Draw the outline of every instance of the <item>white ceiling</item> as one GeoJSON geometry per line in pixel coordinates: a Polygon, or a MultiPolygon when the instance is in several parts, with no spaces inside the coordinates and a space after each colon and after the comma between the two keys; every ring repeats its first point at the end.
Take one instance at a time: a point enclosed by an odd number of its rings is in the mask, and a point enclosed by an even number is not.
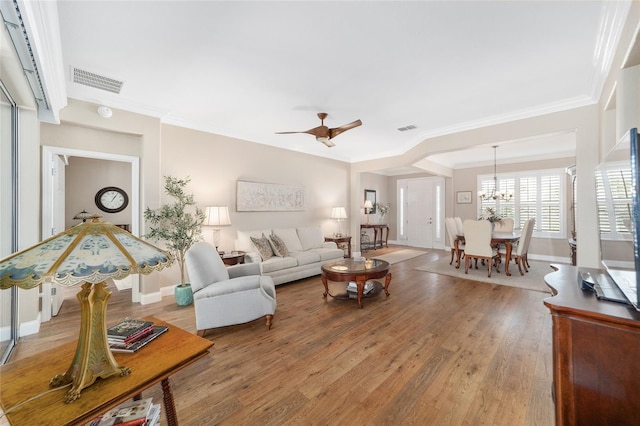
{"type": "MultiPolygon", "coordinates": [[[[601,46],[617,37],[611,14],[611,2],[589,1],[372,1],[306,1],[302,2],[240,1],[57,1],[68,97],[159,117],[165,122],[348,162],[362,161],[401,154],[429,137],[589,104],[597,101],[609,64],[601,46]],[[333,128],[361,118],[363,125],[333,138],[336,146],[330,149],[307,134],[275,135],[279,131],[303,131],[320,125],[317,112],[328,112],[325,124],[333,128]],[[71,82],[71,69],[75,67],[125,82],[119,95],[71,82]],[[401,132],[396,129],[413,124],[417,129],[401,132]]],[[[564,155],[575,150],[575,139],[566,135],[546,135],[543,141],[518,141],[519,156],[564,155]]],[[[462,157],[471,158],[475,165],[493,163],[493,150],[488,145],[472,153],[440,155],[433,159],[453,167],[470,167],[468,163],[453,164],[462,157]]],[[[500,147],[500,157],[507,158],[507,148],[500,147]]]]}

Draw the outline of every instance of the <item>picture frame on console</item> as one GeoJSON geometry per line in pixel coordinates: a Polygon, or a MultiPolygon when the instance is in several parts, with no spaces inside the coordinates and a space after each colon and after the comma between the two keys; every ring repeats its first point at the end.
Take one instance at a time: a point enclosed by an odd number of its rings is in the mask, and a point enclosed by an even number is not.
{"type": "Polygon", "coordinates": [[[376,191],[374,190],[365,189],[364,192],[364,201],[366,204],[366,201],[371,201],[372,206],[373,206],[368,213],[369,214],[376,214],[376,191]]]}

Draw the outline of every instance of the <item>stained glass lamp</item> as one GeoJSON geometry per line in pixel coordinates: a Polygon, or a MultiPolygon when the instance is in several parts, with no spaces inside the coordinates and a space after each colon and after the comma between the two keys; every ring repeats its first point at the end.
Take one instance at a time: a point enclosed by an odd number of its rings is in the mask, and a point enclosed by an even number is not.
{"type": "Polygon", "coordinates": [[[65,394],[64,401],[69,403],[80,397],[81,391],[94,383],[98,377],[104,379],[117,374],[121,376],[130,374],[130,369],[117,364],[108,346],[106,326],[106,308],[111,292],[106,289],[105,279],[121,279],[131,274],[148,274],[171,264],[172,258],[170,254],[136,237],[130,233],[112,224],[94,219],[81,223],[20,252],[15,253],[0,261],[0,289],[6,289],[12,286],[28,289],[34,288],[47,280],[52,280],[62,286],[72,286],[83,282],[82,287],[76,296],[80,304],[81,312],[80,331],[75,355],[66,373],[58,374],[50,380],[50,386],[57,387],[72,384],[71,389],[65,394]]]}

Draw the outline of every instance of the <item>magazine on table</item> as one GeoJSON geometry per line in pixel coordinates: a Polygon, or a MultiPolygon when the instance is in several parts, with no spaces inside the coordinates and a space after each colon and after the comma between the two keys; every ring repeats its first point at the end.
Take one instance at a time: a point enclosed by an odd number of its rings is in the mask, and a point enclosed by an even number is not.
{"type": "Polygon", "coordinates": [[[149,343],[168,330],[168,326],[153,326],[152,331],[138,339],[128,343],[124,342],[117,343],[115,342],[109,342],[109,345],[112,352],[117,353],[133,353],[137,351],[141,348],[145,346],[149,343]]]}

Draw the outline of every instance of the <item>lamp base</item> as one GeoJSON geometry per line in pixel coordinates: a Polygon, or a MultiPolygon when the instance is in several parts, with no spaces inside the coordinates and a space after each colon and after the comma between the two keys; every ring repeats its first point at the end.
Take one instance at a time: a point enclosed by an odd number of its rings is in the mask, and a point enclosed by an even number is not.
{"type": "Polygon", "coordinates": [[[119,367],[110,350],[107,339],[106,322],[106,308],[111,292],[107,291],[105,282],[94,284],[84,283],[76,297],[80,303],[81,313],[81,326],[75,355],[66,373],[54,376],[50,381],[50,386],[57,387],[73,383],[72,388],[64,395],[64,401],[68,403],[78,399],[82,390],[93,384],[98,377],[105,379],[116,374],[123,376],[130,374],[131,370],[127,367],[119,367]]]}

